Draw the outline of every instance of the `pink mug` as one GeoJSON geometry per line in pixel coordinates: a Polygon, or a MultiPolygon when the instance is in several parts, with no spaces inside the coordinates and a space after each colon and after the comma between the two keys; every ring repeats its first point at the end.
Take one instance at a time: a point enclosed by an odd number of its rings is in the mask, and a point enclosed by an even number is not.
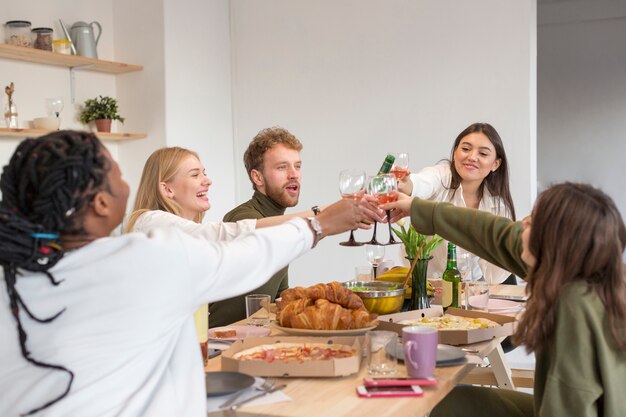
{"type": "Polygon", "coordinates": [[[408,375],[415,378],[425,378],[432,377],[436,364],[436,360],[438,340],[438,331],[434,328],[423,326],[411,326],[403,328],[403,341],[404,359],[408,375]]]}

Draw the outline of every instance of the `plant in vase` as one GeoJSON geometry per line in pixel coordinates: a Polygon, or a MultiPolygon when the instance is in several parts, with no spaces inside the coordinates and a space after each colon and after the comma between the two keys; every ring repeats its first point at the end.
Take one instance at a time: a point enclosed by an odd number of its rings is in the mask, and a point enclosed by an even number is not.
{"type": "Polygon", "coordinates": [[[428,288],[427,273],[428,263],[432,258],[432,252],[444,241],[439,235],[429,236],[418,233],[410,224],[407,230],[404,225],[404,220],[400,220],[397,224],[400,228],[391,228],[397,237],[403,242],[407,258],[412,266],[408,273],[411,274],[411,297],[410,310],[422,309],[430,307],[428,288]]]}
{"type": "Polygon", "coordinates": [[[81,112],[79,118],[82,123],[88,124],[94,120],[98,132],[111,132],[111,120],[117,120],[123,123],[125,119],[119,115],[119,109],[117,99],[111,97],[98,95],[99,96],[93,99],[87,99],[81,112]]]}

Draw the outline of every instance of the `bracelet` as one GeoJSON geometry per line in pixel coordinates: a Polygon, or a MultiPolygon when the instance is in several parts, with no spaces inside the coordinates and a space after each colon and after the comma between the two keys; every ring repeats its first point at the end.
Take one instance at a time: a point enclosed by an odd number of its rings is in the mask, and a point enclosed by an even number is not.
{"type": "Polygon", "coordinates": [[[311,208],[311,209],[316,217],[319,213],[320,215],[321,209],[320,211],[319,206],[316,205],[311,208]]]}

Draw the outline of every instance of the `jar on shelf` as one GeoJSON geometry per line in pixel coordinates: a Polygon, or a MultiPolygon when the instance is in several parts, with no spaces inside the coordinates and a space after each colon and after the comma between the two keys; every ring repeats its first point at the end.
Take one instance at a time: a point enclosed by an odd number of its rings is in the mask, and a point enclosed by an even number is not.
{"type": "Polygon", "coordinates": [[[14,20],[12,21],[7,21],[5,24],[5,40],[7,44],[24,47],[32,47],[31,32],[31,22],[23,20],[14,20]]]}
{"type": "Polygon", "coordinates": [[[71,41],[69,40],[63,39],[59,39],[57,40],[53,40],[52,43],[53,52],[70,55],[71,53],[71,41]]]}
{"type": "Polygon", "coordinates": [[[35,35],[34,38],[33,47],[41,50],[52,51],[52,41],[53,29],[46,27],[38,27],[32,29],[32,33],[35,35]]]}

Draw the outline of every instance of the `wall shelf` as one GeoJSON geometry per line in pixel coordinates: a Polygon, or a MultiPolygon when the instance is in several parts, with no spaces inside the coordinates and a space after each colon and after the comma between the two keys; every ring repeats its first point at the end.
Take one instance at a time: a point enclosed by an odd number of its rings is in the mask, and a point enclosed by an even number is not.
{"type": "MultiPolygon", "coordinates": [[[[52,130],[39,129],[5,128],[0,128],[0,138],[18,138],[37,137],[52,132],[52,130]]],[[[147,137],[147,134],[125,133],[115,133],[93,132],[101,141],[106,141],[121,142],[131,140],[142,139],[147,137]]]]}
{"type": "Polygon", "coordinates": [[[72,69],[81,69],[89,71],[117,74],[143,70],[143,66],[102,60],[74,55],[66,55],[48,51],[5,44],[0,44],[0,58],[64,67],[72,69]]]}

